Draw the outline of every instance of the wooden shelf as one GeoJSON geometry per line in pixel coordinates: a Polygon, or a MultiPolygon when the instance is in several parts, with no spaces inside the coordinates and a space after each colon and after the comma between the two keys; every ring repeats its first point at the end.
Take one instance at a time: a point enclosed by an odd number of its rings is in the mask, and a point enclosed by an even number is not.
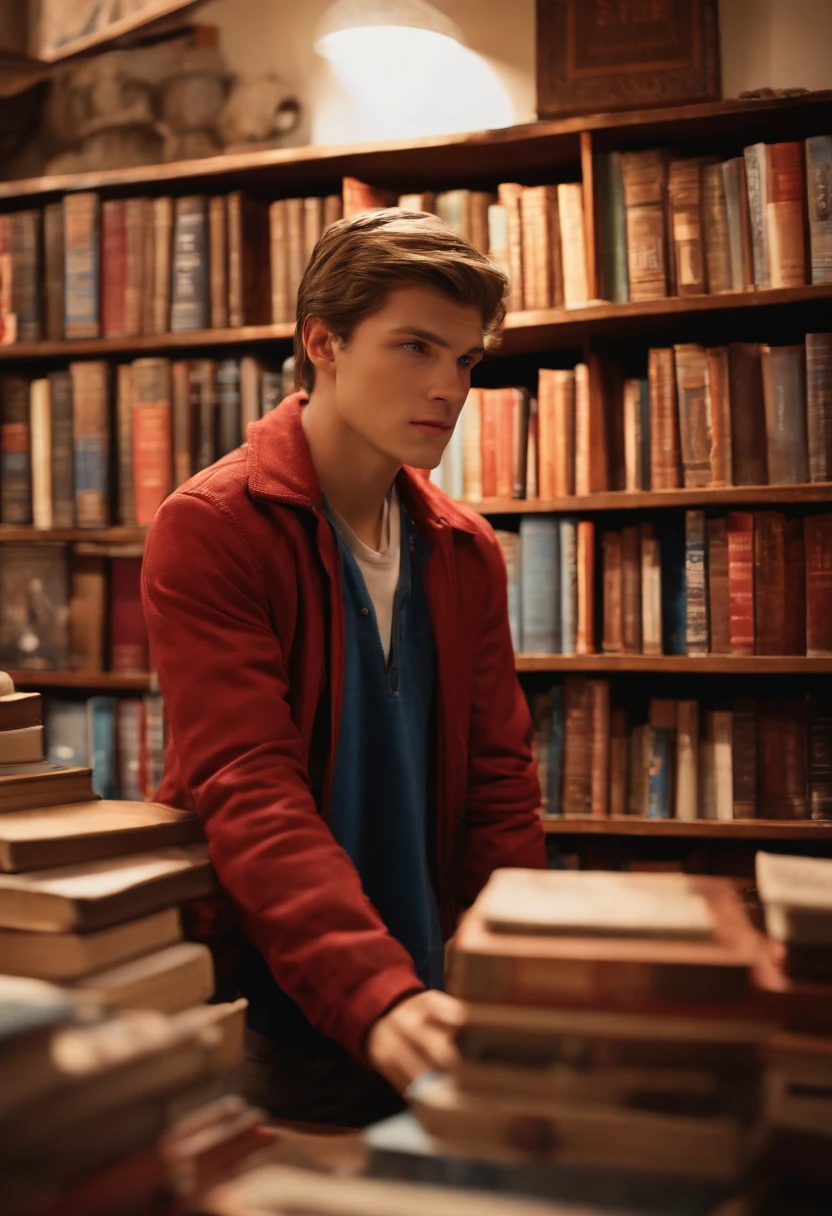
{"type": "Polygon", "coordinates": [[[790,505],[832,502],[832,482],[810,484],[750,486],[686,489],[667,491],[614,491],[578,496],[567,496],[551,499],[519,500],[492,498],[464,504],[484,515],[551,513],[581,514],[595,512],[643,510],[662,508],[685,508],[771,504],[790,505]]]}
{"type": "Polygon", "coordinates": [[[153,678],[150,673],[121,674],[108,672],[100,673],[79,671],[67,672],[46,671],[42,672],[22,671],[9,671],[16,689],[69,689],[99,691],[124,691],[145,692],[150,690],[153,678]]]}
{"type": "Polygon", "coordinates": [[[573,836],[605,836],[678,837],[711,839],[804,840],[832,842],[832,821],[735,820],[731,821],[703,820],[674,820],[650,819],[634,816],[613,816],[609,817],[562,818],[543,817],[543,826],[547,834],[573,836]]]}
{"type": "Polygon", "coordinates": [[[294,325],[282,324],[220,329],[194,330],[124,338],[105,338],[19,343],[0,347],[0,362],[21,361],[46,358],[68,360],[83,356],[132,355],[234,345],[248,345],[291,340],[294,334],[294,325]]]}
{"type": "Polygon", "coordinates": [[[31,526],[23,526],[1,525],[0,530],[0,543],[9,542],[35,543],[42,542],[126,544],[126,545],[143,544],[147,529],[143,527],[129,527],[117,526],[96,529],[90,528],[65,528],[37,529],[31,526]]]}
{"type": "Polygon", "coordinates": [[[758,675],[791,674],[807,675],[832,674],[832,657],[708,655],[695,657],[670,655],[611,654],[574,655],[518,654],[515,658],[517,672],[575,672],[603,674],[613,672],[639,672],[687,674],[753,674],[758,675]]]}

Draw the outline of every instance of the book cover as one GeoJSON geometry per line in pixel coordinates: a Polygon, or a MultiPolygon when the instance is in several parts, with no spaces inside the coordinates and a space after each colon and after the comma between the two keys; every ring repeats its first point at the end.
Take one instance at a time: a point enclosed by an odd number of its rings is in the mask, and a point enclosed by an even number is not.
{"type": "Polygon", "coordinates": [[[144,274],[145,270],[144,259],[146,200],[139,198],[126,199],[126,252],[125,275],[125,331],[128,336],[135,336],[142,333],[143,294],[145,289],[144,274]]]}
{"type": "Polygon", "coordinates": [[[520,538],[518,533],[501,530],[496,530],[495,535],[501,547],[506,567],[507,587],[508,617],[513,647],[515,654],[522,653],[523,647],[522,639],[521,596],[521,561],[520,538]]]}
{"type": "Polygon", "coordinates": [[[169,332],[170,324],[173,218],[173,200],[168,197],[152,199],[152,225],[153,289],[151,309],[152,333],[157,335],[169,332]]]}
{"type": "Polygon", "coordinates": [[[51,458],[52,462],[53,526],[60,528],[72,528],[75,522],[75,505],[72,379],[70,371],[57,371],[49,373],[51,410],[52,449],[51,458]]]}
{"type": "Polygon", "coordinates": [[[43,216],[44,248],[43,254],[44,264],[44,337],[51,341],[61,341],[64,337],[64,319],[65,315],[64,292],[65,259],[64,250],[64,227],[63,204],[59,201],[45,205],[43,216]]]}
{"type": "Polygon", "coordinates": [[[564,705],[564,684],[558,683],[552,686],[549,694],[551,706],[548,770],[547,815],[560,817],[563,813],[562,794],[565,710],[564,705]]]}
{"type": "Polygon", "coordinates": [[[171,329],[174,332],[209,328],[211,313],[211,288],[209,268],[209,241],[208,200],[206,196],[196,195],[176,198],[174,206],[171,303],[171,329]]]}
{"type": "Polygon", "coordinates": [[[572,495],[575,491],[575,408],[576,380],[574,370],[539,369],[538,406],[539,493],[541,498],[554,498],[572,495]]]}
{"type": "Polygon", "coordinates": [[[806,576],[806,653],[811,657],[832,655],[832,515],[826,514],[815,516],[807,516],[804,521],[806,576]]]}
{"type": "MultiPolygon", "coordinates": [[[[272,308],[270,276],[271,246],[268,208],[259,200],[239,190],[230,193],[227,199],[228,243],[229,325],[233,327],[266,324],[270,321],[272,308]]],[[[300,255],[305,267],[302,199],[298,210],[300,255]]],[[[289,302],[294,309],[294,299],[289,302]]]]}
{"type": "Polygon", "coordinates": [[[93,790],[101,799],[116,799],[120,797],[117,766],[117,744],[115,730],[115,723],[118,698],[110,696],[92,696],[87,702],[88,727],[90,742],[91,765],[93,770],[93,790]]]}
{"type": "Polygon", "coordinates": [[[167,359],[138,359],[133,363],[132,436],[133,478],[136,523],[142,527],[150,524],[158,508],[172,490],[170,364],[167,359]]]}
{"type": "Polygon", "coordinates": [[[680,444],[674,354],[674,350],[653,348],[649,350],[648,367],[650,411],[650,485],[652,490],[666,490],[680,488],[680,444]]]}
{"type": "MultiPolygon", "coordinates": [[[[673,520],[662,525],[660,534],[661,552],[661,580],[662,630],[665,654],[686,655],[687,608],[686,599],[686,548],[684,527],[673,520]]],[[[707,619],[704,626],[707,632],[707,619]]]]}
{"type": "Polygon", "coordinates": [[[689,820],[698,818],[698,799],[699,709],[698,702],[694,700],[680,700],[677,704],[675,775],[675,818],[682,820],[689,820]]]}
{"type": "Polygon", "coordinates": [[[642,653],[641,574],[641,534],[639,525],[624,527],[621,534],[622,576],[622,634],[623,652],[633,654],[642,653]]]}
{"type": "Polygon", "coordinates": [[[704,165],[702,173],[705,254],[706,258],[708,290],[712,295],[733,290],[731,247],[725,183],[721,163],[704,165]]]}
{"type": "Polygon", "coordinates": [[[578,677],[564,680],[564,723],[563,784],[563,813],[565,817],[589,815],[591,811],[592,777],[591,771],[592,753],[592,695],[588,680],[578,677]]]}
{"type": "Polygon", "coordinates": [[[806,162],[809,235],[810,239],[811,283],[832,283],[832,135],[810,137],[806,140],[805,149],[806,162]]]}
{"type": "Polygon", "coordinates": [[[731,653],[736,654],[753,655],[755,651],[754,562],[754,515],[748,512],[734,512],[727,516],[726,527],[728,562],[729,630],[731,653]]]}
{"type": "Polygon", "coordinates": [[[685,514],[685,592],[686,614],[686,654],[691,655],[704,655],[708,653],[709,645],[708,600],[705,525],[705,513],[701,510],[688,510],[685,514]]]}
{"type": "Polygon", "coordinates": [[[304,237],[304,251],[306,263],[310,261],[323,229],[323,198],[313,196],[304,198],[304,219],[303,223],[304,237]]]}
{"type": "Polygon", "coordinates": [[[715,819],[720,820],[733,820],[733,805],[734,797],[732,748],[733,744],[733,712],[723,710],[715,710],[706,714],[706,731],[713,748],[715,775],[714,789],[715,799],[715,819]]]}
{"type": "MultiPolygon", "coordinates": [[[[222,329],[228,327],[228,287],[226,199],[224,195],[212,195],[208,201],[208,243],[209,313],[210,327],[222,329]]],[[[274,256],[272,251],[272,322],[284,321],[285,302],[281,301],[279,306],[280,316],[274,316],[275,291],[274,256]]],[[[271,204],[274,208],[280,204],[271,204]]]]}
{"type": "MultiPolygon", "coordinates": [[[[511,263],[509,247],[509,220],[507,207],[501,202],[491,204],[488,208],[488,234],[489,246],[488,253],[491,260],[504,273],[511,284],[511,263]]],[[[506,302],[507,310],[512,311],[511,293],[506,302]]]]}
{"type": "Polygon", "coordinates": [[[832,706],[827,695],[815,693],[808,696],[808,788],[809,816],[812,820],[821,821],[832,820],[832,706]]]}
{"type": "Polygon", "coordinates": [[[224,359],[216,367],[216,394],[218,414],[217,459],[233,451],[241,445],[241,423],[240,362],[235,359],[224,359]]]}
{"type": "Polygon", "coordinates": [[[784,535],[785,565],[785,654],[806,655],[806,563],[803,518],[787,518],[785,522],[784,535]]]}
{"type": "Polygon", "coordinates": [[[624,417],[624,443],[625,489],[631,491],[647,489],[643,464],[644,439],[642,433],[641,381],[637,379],[627,379],[624,383],[623,403],[624,417]]]}
{"type": "Polygon", "coordinates": [[[552,654],[560,652],[560,596],[558,583],[559,567],[559,532],[557,518],[544,516],[527,516],[522,519],[520,527],[520,543],[522,646],[524,653],[552,654]]]}
{"type": "MultiPolygon", "coordinates": [[[[529,395],[526,389],[512,388],[504,390],[508,400],[505,406],[511,426],[510,441],[506,448],[511,457],[511,480],[509,497],[515,500],[521,500],[525,497],[527,473],[527,450],[529,423],[529,395]]],[[[461,475],[458,493],[455,481],[450,492],[453,498],[461,497],[461,475]]],[[[454,435],[447,448],[454,448],[454,435]]]]}
{"type": "Polygon", "coordinates": [[[805,339],[807,391],[807,432],[809,479],[812,483],[832,480],[832,333],[808,333],[805,339]]]}
{"type": "Polygon", "coordinates": [[[578,618],[577,551],[577,521],[567,517],[558,517],[559,537],[560,573],[559,579],[561,636],[561,654],[576,654],[578,618]]]}
{"type": "Polygon", "coordinates": [[[473,388],[469,392],[458,424],[462,429],[463,497],[466,502],[479,502],[483,496],[482,473],[482,428],[483,389],[473,388]]]}
{"type": "Polygon", "coordinates": [[[707,537],[708,612],[710,631],[710,652],[716,654],[727,654],[731,652],[729,613],[728,556],[726,519],[710,517],[706,520],[707,537]]]}
{"type": "Polygon", "coordinates": [[[751,225],[745,169],[745,160],[741,157],[734,157],[723,163],[722,167],[726,204],[731,274],[731,286],[734,291],[749,291],[754,289],[754,271],[752,253],[751,225]]]}
{"type": "MultiPolygon", "coordinates": [[[[263,370],[259,359],[253,355],[246,355],[240,359],[240,439],[241,443],[247,442],[249,426],[261,417],[260,395],[260,386],[263,370]]],[[[461,498],[461,462],[459,472],[460,485],[457,489],[455,478],[448,492],[456,499],[461,498]]],[[[450,456],[454,445],[455,431],[445,451],[445,456],[450,456]]]]}
{"type": "Polygon", "coordinates": [[[65,289],[65,313],[64,334],[66,338],[97,338],[100,333],[99,198],[89,191],[65,195],[63,200],[64,216],[65,289]]]}
{"type": "Polygon", "coordinates": [[[127,333],[126,301],[127,279],[127,222],[126,199],[107,199],[101,206],[101,307],[103,336],[109,338],[124,337],[127,333]]]}
{"type": "Polygon", "coordinates": [[[808,447],[806,421],[806,349],[802,344],[790,346],[762,346],[762,377],[766,428],[768,480],[770,484],[801,484],[808,480],[808,447]]]}
{"type": "Polygon", "coordinates": [[[728,350],[725,346],[706,350],[710,435],[709,465],[710,469],[710,485],[717,487],[732,485],[732,442],[729,379],[728,350]]]}
{"type": "MultiPolygon", "coordinates": [[[[470,241],[478,251],[486,256],[489,252],[489,223],[488,219],[489,207],[496,202],[496,196],[493,192],[471,190],[470,195],[470,241]]],[[[550,213],[550,243],[558,234],[558,226],[557,213],[550,213]]],[[[553,260],[553,274],[557,274],[558,262],[553,260]]],[[[553,298],[557,298],[557,287],[553,291],[553,298]]],[[[560,289],[560,302],[562,302],[562,283],[560,289]]],[[[432,206],[421,210],[435,210],[432,206]]],[[[431,202],[429,196],[424,201],[431,202]]]]}
{"type": "Polygon", "coordinates": [[[659,538],[652,535],[652,527],[648,524],[641,524],[641,571],[642,649],[644,654],[659,655],[663,653],[662,623],[663,614],[662,601],[662,558],[659,538]]]}
{"type": "Polygon", "coordinates": [[[15,212],[11,216],[12,295],[12,308],[17,318],[17,340],[23,342],[38,342],[43,335],[42,310],[42,213],[38,208],[15,212]]]}
{"type": "Polygon", "coordinates": [[[73,394],[74,462],[76,509],[76,519],[78,527],[105,527],[109,522],[109,483],[110,443],[108,363],[100,361],[83,361],[70,364],[73,394]]]}
{"type": "Polygon", "coordinates": [[[583,188],[581,183],[560,183],[557,188],[557,196],[560,221],[561,253],[563,272],[563,303],[567,308],[583,306],[589,299],[589,288],[587,276],[583,208],[583,188]]]}
{"type": "Polygon", "coordinates": [[[782,700],[777,701],[761,700],[758,704],[758,765],[759,817],[766,819],[804,820],[807,814],[806,797],[806,754],[807,748],[806,705],[804,701],[782,700]]]}
{"type": "Polygon", "coordinates": [[[620,532],[605,531],[601,535],[603,592],[603,626],[602,649],[604,653],[618,654],[623,652],[624,647],[623,630],[623,570],[622,537],[620,532]]]}
{"type": "Polygon", "coordinates": [[[577,619],[575,653],[580,654],[596,654],[595,635],[595,526],[592,521],[582,520],[577,523],[576,570],[577,594],[577,619]]]}
{"type": "MultiPolygon", "coordinates": [[[[292,301],[290,297],[288,210],[288,201],[281,199],[270,203],[269,208],[270,270],[271,284],[271,320],[274,325],[292,322],[292,301]]],[[[227,284],[222,296],[225,307],[224,317],[227,325],[228,319],[227,298],[227,284]]],[[[212,300],[215,293],[219,296],[219,284],[215,288],[212,276],[212,300]]],[[[219,224],[219,217],[215,220],[212,212],[212,225],[219,224]]],[[[227,244],[224,231],[222,238],[224,250],[227,244]]]]}
{"type": "Polygon", "coordinates": [[[770,264],[770,283],[773,288],[801,286],[806,282],[806,196],[805,191],[804,144],[798,141],[774,143],[765,146],[766,166],[766,200],[765,217],[770,264]]]}
{"type": "Polygon", "coordinates": [[[706,288],[703,225],[702,161],[691,158],[683,160],[671,160],[668,167],[668,192],[670,219],[670,233],[669,248],[675,264],[675,275],[678,295],[683,296],[705,293],[706,288]]]}
{"type": "Polygon", "coordinates": [[[754,818],[757,813],[757,775],[758,769],[757,746],[757,719],[756,702],[751,699],[739,699],[734,702],[732,729],[733,819],[754,818]]]}
{"type": "MultiPolygon", "coordinates": [[[[561,250],[551,248],[552,232],[559,233],[558,206],[558,188],[554,186],[524,186],[520,199],[525,307],[529,309],[546,309],[563,303],[563,275],[561,265],[561,250]],[[556,262],[560,274],[555,275],[556,262]],[[560,300],[555,300],[559,290],[560,300]]],[[[453,194],[469,192],[449,192],[453,194]]]]}
{"type": "Polygon", "coordinates": [[[104,668],[104,646],[108,590],[106,559],[97,555],[79,554],[76,550],[72,557],[70,570],[71,586],[69,613],[70,646],[69,665],[74,670],[90,672],[102,672],[104,668]]]}
{"type": "Polygon", "coordinates": [[[117,364],[116,401],[117,456],[118,513],[119,523],[125,526],[136,526],[136,511],[133,464],[134,458],[133,446],[134,365],[130,363],[117,364]]]}
{"type": "Polygon", "coordinates": [[[711,455],[713,448],[713,433],[709,384],[709,368],[708,355],[704,347],[690,344],[674,346],[674,357],[679,415],[680,447],[685,489],[709,486],[711,477],[711,455]]]}
{"type": "Polygon", "coordinates": [[[142,698],[122,697],[117,700],[115,718],[117,784],[121,798],[134,802],[142,802],[145,795],[146,783],[146,765],[145,710],[142,698]]]}
{"type": "Polygon", "coordinates": [[[52,505],[53,500],[52,481],[52,446],[50,384],[48,378],[39,378],[31,383],[30,404],[32,504],[32,520],[35,528],[48,529],[54,527],[52,505]]]}
{"type": "Polygon", "coordinates": [[[627,814],[628,770],[629,736],[626,710],[614,707],[610,712],[610,745],[609,768],[610,773],[609,784],[610,791],[609,812],[612,817],[627,814]]]}
{"type": "Polygon", "coordinates": [[[498,187],[498,202],[506,211],[511,292],[507,304],[509,311],[518,311],[526,308],[523,272],[521,203],[523,187],[516,183],[501,183],[498,187]]]}
{"type": "Polygon", "coordinates": [[[31,430],[30,407],[31,377],[18,375],[6,375],[0,383],[0,523],[11,525],[27,525],[32,523],[31,446],[31,430]]]}
{"type": "Polygon", "coordinates": [[[606,817],[609,812],[609,769],[610,747],[610,689],[609,680],[588,680],[589,691],[591,726],[591,737],[590,812],[593,817],[606,817]]]}
{"type": "Polygon", "coordinates": [[[528,418],[525,448],[525,483],[524,492],[521,496],[531,501],[539,498],[539,473],[538,440],[539,427],[538,418],[538,400],[533,396],[528,399],[528,418]]]}
{"type": "Polygon", "coordinates": [[[652,728],[648,775],[648,803],[647,818],[652,819],[668,819],[671,814],[671,749],[675,741],[673,733],[665,729],[652,728]]]}
{"type": "Polygon", "coordinates": [[[499,434],[499,424],[501,400],[501,390],[483,389],[480,433],[481,437],[481,474],[482,494],[484,498],[496,497],[498,490],[498,473],[497,469],[499,434]]]}
{"type": "Polygon", "coordinates": [[[781,512],[765,510],[754,512],[754,596],[755,618],[755,653],[759,655],[779,655],[787,653],[785,537],[785,517],[781,512]]]}
{"type": "Polygon", "coordinates": [[[629,287],[631,301],[643,301],[668,295],[667,239],[666,228],[666,195],[667,161],[662,151],[650,151],[621,153],[621,161],[626,213],[629,287]]]}
{"type": "Polygon", "coordinates": [[[732,480],[734,485],[768,485],[766,422],[762,370],[762,345],[754,343],[731,343],[728,348],[729,382],[732,446],[732,480]]]}
{"type": "Polygon", "coordinates": [[[767,176],[767,158],[764,143],[760,143],[744,148],[744,156],[750,222],[755,288],[760,290],[771,286],[771,268],[769,242],[769,230],[767,218],[768,191],[767,176]]]}
{"type": "Polygon", "coordinates": [[[149,669],[148,641],[145,621],[141,600],[141,558],[120,557],[112,559],[111,566],[110,641],[110,671],[125,673],[146,673],[149,669]]]}
{"type": "Polygon", "coordinates": [[[5,670],[46,671],[64,670],[68,667],[69,649],[69,584],[66,546],[52,543],[25,544],[5,543],[0,546],[0,663],[5,670]]]}
{"type": "Polygon", "coordinates": [[[620,152],[613,152],[594,156],[594,166],[597,204],[599,211],[597,226],[600,236],[601,298],[616,303],[624,303],[629,301],[629,284],[627,258],[626,214],[620,152]]]}
{"type": "Polygon", "coordinates": [[[140,310],[141,324],[141,334],[146,335],[154,335],[154,312],[156,267],[155,248],[156,235],[155,214],[155,200],[151,198],[139,200],[142,205],[141,294],[140,310]]]}
{"type": "Polygon", "coordinates": [[[194,472],[198,472],[214,463],[218,456],[217,443],[217,431],[218,417],[216,383],[216,363],[212,360],[197,360],[190,364],[191,407],[197,423],[198,442],[195,451],[194,472]]]}
{"type": "Polygon", "coordinates": [[[71,701],[54,698],[49,698],[46,703],[44,716],[45,722],[46,756],[48,761],[56,765],[90,767],[89,736],[88,732],[86,703],[81,701],[71,701]]]}

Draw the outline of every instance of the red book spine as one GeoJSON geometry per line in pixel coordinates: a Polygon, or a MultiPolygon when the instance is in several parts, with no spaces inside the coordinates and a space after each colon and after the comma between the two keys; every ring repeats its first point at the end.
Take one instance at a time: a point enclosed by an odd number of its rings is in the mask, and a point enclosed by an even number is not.
{"type": "Polygon", "coordinates": [[[754,518],[751,512],[736,512],[727,515],[729,614],[729,631],[731,650],[734,654],[753,655],[755,646],[754,595],[754,518]]]}
{"type": "Polygon", "coordinates": [[[502,395],[501,390],[484,390],[482,401],[481,449],[482,463],[482,498],[497,497],[498,467],[499,418],[502,395]]]}
{"type": "Polygon", "coordinates": [[[132,413],[133,429],[133,474],[136,521],[138,526],[149,526],[160,505],[172,491],[171,416],[170,404],[166,401],[153,404],[134,405],[132,413]]]}
{"type": "Polygon", "coordinates": [[[116,672],[147,672],[149,668],[149,647],[144,615],[141,600],[141,558],[114,558],[112,562],[111,631],[111,671],[116,672]]]}
{"type": "Polygon", "coordinates": [[[126,200],[117,199],[104,202],[102,209],[102,311],[103,333],[105,337],[124,337],[127,332],[126,300],[127,292],[127,227],[126,200]]]}
{"type": "Polygon", "coordinates": [[[806,653],[811,657],[832,655],[832,514],[807,517],[804,522],[805,534],[806,587],[806,653]]]}

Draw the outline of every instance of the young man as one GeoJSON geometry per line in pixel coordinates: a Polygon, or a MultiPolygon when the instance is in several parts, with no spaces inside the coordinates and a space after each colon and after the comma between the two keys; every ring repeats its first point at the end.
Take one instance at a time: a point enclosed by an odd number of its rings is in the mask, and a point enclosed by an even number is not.
{"type": "Polygon", "coordinates": [[[160,801],[194,808],[203,822],[214,866],[244,938],[236,983],[249,1000],[248,1093],[277,1116],[333,1123],[364,1124],[397,1107],[399,1091],[424,1071],[449,1066],[462,1006],[443,992],[443,945],[495,866],[545,866],[528,711],[517,681],[507,618],[505,565],[490,526],[407,469],[437,466],[469,392],[470,372],[504,313],[505,278],[489,261],[435,217],[393,209],[338,222],[321,238],[300,287],[295,344],[298,392],[248,431],[248,444],[182,486],[161,508],[147,537],[143,592],[154,661],[169,715],[170,737],[160,801]]]}

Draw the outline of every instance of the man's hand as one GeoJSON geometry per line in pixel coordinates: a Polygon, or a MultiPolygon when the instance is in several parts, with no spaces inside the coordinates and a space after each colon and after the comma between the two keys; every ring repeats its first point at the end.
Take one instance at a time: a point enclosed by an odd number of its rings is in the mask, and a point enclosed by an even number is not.
{"type": "Polygon", "coordinates": [[[367,1040],[367,1050],[372,1066],[402,1093],[412,1081],[430,1070],[449,1070],[457,1061],[457,1052],[453,1039],[464,1020],[464,1004],[441,991],[427,990],[402,1001],[373,1025],[367,1040]]]}

